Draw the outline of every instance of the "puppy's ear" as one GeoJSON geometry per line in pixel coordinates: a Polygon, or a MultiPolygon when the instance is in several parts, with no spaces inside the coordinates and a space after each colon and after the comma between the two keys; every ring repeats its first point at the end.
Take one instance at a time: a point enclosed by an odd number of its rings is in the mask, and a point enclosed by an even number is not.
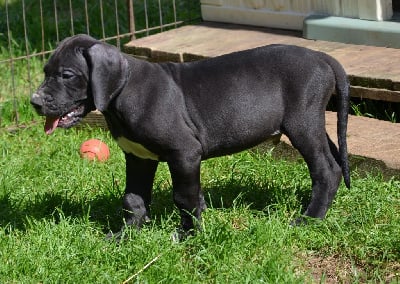
{"type": "Polygon", "coordinates": [[[129,71],[128,66],[128,61],[116,47],[102,43],[98,43],[89,48],[83,53],[87,61],[89,69],[89,82],[95,105],[98,110],[102,112],[106,110],[111,100],[117,96],[122,90],[126,83],[129,71]]]}

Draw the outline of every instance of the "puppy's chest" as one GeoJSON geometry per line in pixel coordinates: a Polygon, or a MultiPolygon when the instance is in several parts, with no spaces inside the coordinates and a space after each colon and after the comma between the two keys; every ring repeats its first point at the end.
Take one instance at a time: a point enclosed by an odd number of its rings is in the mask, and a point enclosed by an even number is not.
{"type": "Polygon", "coordinates": [[[144,146],[138,143],[134,142],[130,140],[125,137],[121,136],[121,137],[116,138],[116,141],[119,146],[124,152],[132,154],[140,158],[144,159],[159,160],[159,156],[153,153],[144,146]]]}
{"type": "Polygon", "coordinates": [[[119,116],[114,113],[106,112],[108,113],[104,113],[109,129],[112,135],[119,146],[125,153],[133,154],[137,157],[144,159],[159,160],[159,157],[141,144],[133,141],[123,136],[123,132],[122,128],[127,128],[123,120],[119,116]]]}

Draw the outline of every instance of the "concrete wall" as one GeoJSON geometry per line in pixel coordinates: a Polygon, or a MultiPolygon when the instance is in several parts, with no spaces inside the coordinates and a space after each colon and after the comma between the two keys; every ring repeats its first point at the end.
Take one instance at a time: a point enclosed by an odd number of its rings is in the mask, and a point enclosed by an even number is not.
{"type": "Polygon", "coordinates": [[[390,19],[393,13],[392,6],[392,0],[201,0],[202,8],[202,15],[204,20],[241,24],[298,30],[303,30],[303,22],[306,17],[310,15],[317,14],[337,16],[379,21],[390,19]]]}

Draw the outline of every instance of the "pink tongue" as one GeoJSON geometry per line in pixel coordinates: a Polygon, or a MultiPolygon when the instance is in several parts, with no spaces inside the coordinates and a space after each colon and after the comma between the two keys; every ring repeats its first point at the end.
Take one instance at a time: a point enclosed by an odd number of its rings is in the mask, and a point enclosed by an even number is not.
{"type": "Polygon", "coordinates": [[[55,117],[46,117],[46,120],[44,128],[46,134],[49,135],[53,133],[57,126],[60,119],[61,118],[55,117]]]}

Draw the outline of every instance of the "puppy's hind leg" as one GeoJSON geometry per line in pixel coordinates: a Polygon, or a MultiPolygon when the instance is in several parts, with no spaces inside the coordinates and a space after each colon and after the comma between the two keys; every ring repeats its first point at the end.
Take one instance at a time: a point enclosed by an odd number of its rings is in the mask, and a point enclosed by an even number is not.
{"type": "Polygon", "coordinates": [[[330,149],[333,156],[338,164],[339,165],[341,165],[340,157],[338,149],[334,143],[330,138],[328,134],[326,134],[330,149]]]}
{"type": "Polygon", "coordinates": [[[304,214],[306,216],[323,219],[324,218],[331,203],[337,192],[341,178],[341,169],[331,151],[331,146],[326,133],[324,124],[325,120],[320,115],[320,119],[315,119],[308,121],[306,117],[293,119],[285,125],[284,133],[288,136],[292,144],[302,155],[306,162],[309,169],[312,182],[312,191],[311,200],[304,214]]]}

